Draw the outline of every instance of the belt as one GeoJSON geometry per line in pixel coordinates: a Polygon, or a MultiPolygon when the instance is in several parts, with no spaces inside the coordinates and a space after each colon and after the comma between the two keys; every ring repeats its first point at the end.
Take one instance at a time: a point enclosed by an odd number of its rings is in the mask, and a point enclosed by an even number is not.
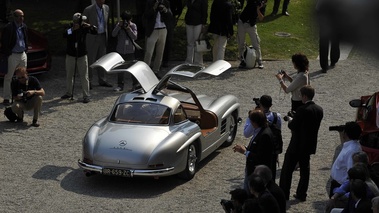
{"type": "Polygon", "coordinates": [[[23,52],[12,52],[12,54],[21,54],[25,52],[23,52]]]}
{"type": "Polygon", "coordinates": [[[100,33],[96,35],[106,35],[105,31],[104,33],[100,33]]]}
{"type": "Polygon", "coordinates": [[[167,27],[163,27],[159,28],[155,28],[155,30],[167,29],[165,28],[167,27]]]}

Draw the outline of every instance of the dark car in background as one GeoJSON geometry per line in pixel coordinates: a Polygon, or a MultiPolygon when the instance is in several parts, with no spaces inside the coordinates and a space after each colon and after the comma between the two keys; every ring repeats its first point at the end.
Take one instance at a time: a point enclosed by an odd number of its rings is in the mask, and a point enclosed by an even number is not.
{"type": "MultiPolygon", "coordinates": [[[[44,72],[49,71],[51,67],[51,55],[49,51],[47,38],[41,33],[37,31],[32,29],[28,29],[28,36],[29,42],[28,40],[27,61],[27,72],[30,74],[38,74],[44,72]]],[[[6,67],[3,63],[0,66],[0,77],[3,77],[6,70],[2,70],[6,67]]]]}

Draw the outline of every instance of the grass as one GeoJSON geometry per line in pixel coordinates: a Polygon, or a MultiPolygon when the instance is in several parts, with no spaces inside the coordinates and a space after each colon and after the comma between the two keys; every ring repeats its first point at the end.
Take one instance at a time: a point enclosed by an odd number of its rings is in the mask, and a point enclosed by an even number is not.
{"type": "MultiPolygon", "coordinates": [[[[313,1],[295,0],[291,0],[289,7],[290,17],[278,15],[274,17],[268,15],[272,12],[273,1],[269,1],[266,10],[266,17],[262,22],[258,22],[258,33],[261,39],[261,47],[264,60],[274,60],[289,59],[291,55],[297,52],[302,52],[307,55],[310,59],[315,59],[318,54],[318,50],[317,31],[316,26],[312,18],[314,9],[313,1]],[[278,32],[290,33],[290,37],[280,37],[274,34],[278,32]]],[[[77,0],[62,1],[40,0],[12,0],[11,9],[21,8],[25,14],[25,22],[30,28],[34,28],[44,33],[48,38],[51,51],[53,55],[64,55],[66,42],[61,36],[65,27],[71,20],[72,15],[76,12],[76,5],[77,0]]],[[[186,11],[185,7],[175,29],[173,42],[175,47],[172,51],[171,59],[180,61],[185,59],[186,51],[186,46],[184,16],[186,11]]],[[[228,60],[237,60],[237,49],[236,34],[228,42],[225,59],[228,60]]],[[[209,52],[204,55],[204,60],[211,60],[211,53],[209,52]]],[[[141,39],[137,42],[143,46],[144,41],[141,39]]],[[[210,10],[213,0],[209,0],[209,10],[210,10]]],[[[235,25],[235,34],[238,28],[235,25]]]]}

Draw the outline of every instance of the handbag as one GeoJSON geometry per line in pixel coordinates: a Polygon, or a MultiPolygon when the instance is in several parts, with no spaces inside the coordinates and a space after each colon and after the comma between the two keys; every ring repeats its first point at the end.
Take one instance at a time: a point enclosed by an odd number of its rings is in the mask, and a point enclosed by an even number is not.
{"type": "Polygon", "coordinates": [[[18,116],[12,111],[11,107],[6,107],[4,111],[4,115],[8,118],[9,121],[14,122],[18,119],[18,116]]]}
{"type": "Polygon", "coordinates": [[[208,39],[199,39],[202,38],[202,37],[203,32],[202,34],[201,32],[197,41],[195,41],[195,46],[196,44],[195,48],[196,52],[206,52],[211,51],[211,47],[210,43],[208,39]]]}

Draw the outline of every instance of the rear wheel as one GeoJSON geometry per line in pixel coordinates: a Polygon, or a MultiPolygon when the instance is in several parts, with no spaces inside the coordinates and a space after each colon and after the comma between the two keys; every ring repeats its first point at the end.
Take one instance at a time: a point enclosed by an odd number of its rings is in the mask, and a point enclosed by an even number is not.
{"type": "Polygon", "coordinates": [[[195,144],[191,144],[188,149],[187,162],[186,169],[182,172],[178,176],[184,179],[189,180],[193,178],[196,172],[197,166],[197,157],[196,148],[195,144]]]}
{"type": "Polygon", "coordinates": [[[226,140],[223,144],[223,146],[230,146],[233,142],[236,136],[237,130],[237,120],[235,116],[231,114],[228,128],[229,134],[226,140]]]}

